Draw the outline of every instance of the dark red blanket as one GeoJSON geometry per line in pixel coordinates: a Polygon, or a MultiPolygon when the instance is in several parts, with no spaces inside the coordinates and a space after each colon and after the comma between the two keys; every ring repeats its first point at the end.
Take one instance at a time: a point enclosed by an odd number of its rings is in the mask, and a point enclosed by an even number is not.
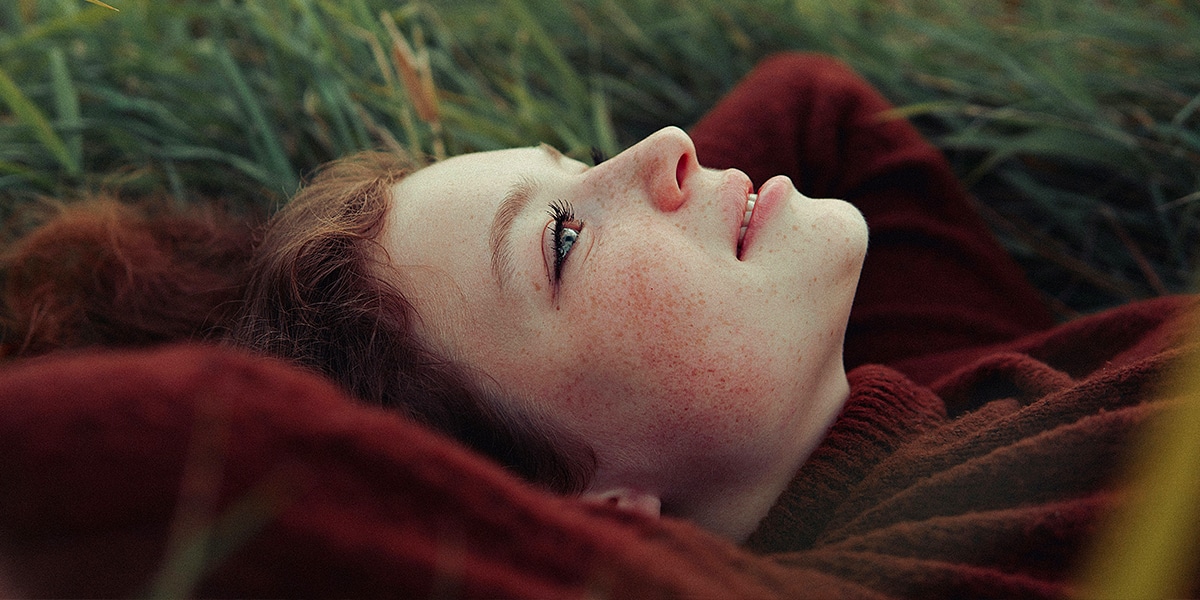
{"type": "Polygon", "coordinates": [[[744,549],[679,520],[639,517],[542,493],[448,440],[385,411],[356,404],[325,381],[271,360],[206,346],[178,346],[151,351],[66,354],[7,365],[0,373],[0,592],[21,596],[205,595],[226,596],[549,597],[1054,597],[1069,593],[1072,565],[1098,519],[1120,497],[1111,480],[1131,430],[1159,408],[1163,377],[1180,345],[1182,313],[1194,303],[1186,297],[1149,301],[1053,328],[1038,296],[976,218],[941,157],[904,122],[882,119],[886,101],[837,63],[821,57],[787,55],[765,63],[693,130],[702,165],[743,167],[758,183],[776,173],[788,173],[809,195],[846,197],[863,208],[873,235],[847,342],[853,396],[830,433],[744,549]]]}

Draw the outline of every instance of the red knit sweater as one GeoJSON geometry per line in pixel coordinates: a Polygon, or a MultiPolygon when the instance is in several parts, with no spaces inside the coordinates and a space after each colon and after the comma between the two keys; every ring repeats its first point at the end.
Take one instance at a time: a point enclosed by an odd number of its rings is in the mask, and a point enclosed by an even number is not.
{"type": "Polygon", "coordinates": [[[761,552],[775,552],[780,563],[818,569],[899,597],[1057,597],[1067,593],[1077,560],[1098,520],[1119,496],[1112,490],[1126,462],[1122,460],[1133,430],[1158,410],[1164,373],[1178,352],[1169,348],[1191,298],[1169,298],[1132,305],[998,347],[925,388],[894,369],[870,364],[851,371],[852,397],[831,432],[748,542],[761,552]]]}

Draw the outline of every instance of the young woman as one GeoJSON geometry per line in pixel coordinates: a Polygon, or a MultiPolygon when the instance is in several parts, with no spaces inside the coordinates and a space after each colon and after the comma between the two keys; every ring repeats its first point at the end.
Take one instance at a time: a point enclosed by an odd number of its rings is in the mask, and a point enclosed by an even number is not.
{"type": "MultiPolygon", "coordinates": [[[[1071,569],[1098,518],[1115,500],[1112,479],[1131,430],[1157,411],[1164,374],[1178,353],[1187,298],[1162,298],[1055,327],[1037,292],[983,226],[944,160],[865,83],[834,59],[784,54],[765,61],[689,132],[666,128],[607,161],[587,166],[544,146],[465,155],[420,168],[393,155],[365,154],[331,164],[271,221],[255,251],[239,314],[226,322],[225,338],[324,374],[363,401],[398,409],[544,486],[631,514],[676,516],[761,552],[787,552],[765,562],[711,546],[684,530],[640,524],[642,536],[672,542],[657,551],[692,565],[720,564],[739,573],[724,580],[764,582],[795,592],[835,580],[863,595],[1052,596],[1068,592],[1071,569]]],[[[601,548],[605,529],[583,519],[564,526],[560,513],[489,487],[490,493],[458,497],[462,505],[486,505],[516,524],[501,537],[544,531],[556,549],[569,529],[573,548],[601,548]]],[[[370,530],[343,527],[353,507],[295,522],[340,537],[370,530]]],[[[362,475],[353,489],[371,489],[382,459],[352,473],[311,467],[336,482],[362,475]]],[[[463,577],[487,577],[501,553],[489,554],[463,577]]],[[[479,521],[461,529],[465,540],[495,530],[479,521]]],[[[359,495],[326,500],[375,505],[359,495]]],[[[36,325],[9,327],[36,340],[36,325]]],[[[635,560],[613,573],[642,573],[635,560]]]]}
{"type": "Polygon", "coordinates": [[[334,165],[281,211],[260,248],[245,321],[235,335],[242,343],[316,367],[370,399],[402,407],[537,479],[572,483],[562,490],[633,509],[688,518],[738,541],[748,536],[828,429],[849,395],[842,345],[867,245],[867,229],[859,205],[887,241],[871,254],[875,272],[905,268],[904,285],[867,280],[858,312],[868,317],[853,355],[857,362],[1002,339],[1051,323],[1036,294],[974,216],[943,160],[904,122],[886,118],[886,101],[841,65],[825,58],[788,56],[764,63],[692,133],[667,127],[600,165],[588,166],[545,146],[464,155],[418,169],[387,156],[362,156],[334,165]],[[899,315],[875,315],[881,294],[899,315]],[[538,475],[528,456],[557,465],[538,475]],[[764,80],[776,89],[768,99],[753,91],[764,80]],[[544,439],[537,447],[492,438],[544,439]],[[954,316],[950,328],[936,322],[954,316]]]}

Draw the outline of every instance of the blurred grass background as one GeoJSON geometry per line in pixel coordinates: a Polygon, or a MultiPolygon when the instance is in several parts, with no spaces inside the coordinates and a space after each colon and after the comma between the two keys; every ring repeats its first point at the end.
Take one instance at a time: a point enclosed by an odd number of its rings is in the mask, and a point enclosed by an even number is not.
{"type": "Polygon", "coordinates": [[[691,124],[764,55],[781,50],[815,50],[839,56],[871,80],[941,148],[981,202],[985,215],[1062,316],[1188,288],[1196,269],[1200,211],[1200,8],[1189,0],[681,0],[535,0],[406,2],[370,0],[108,0],[114,11],[87,0],[7,0],[0,4],[0,218],[39,196],[69,198],[104,190],[132,197],[158,195],[183,203],[214,199],[249,210],[265,211],[286,199],[314,166],[361,148],[396,147],[427,154],[452,154],[546,141],[582,159],[593,144],[611,155],[662,126],[691,124]]]}

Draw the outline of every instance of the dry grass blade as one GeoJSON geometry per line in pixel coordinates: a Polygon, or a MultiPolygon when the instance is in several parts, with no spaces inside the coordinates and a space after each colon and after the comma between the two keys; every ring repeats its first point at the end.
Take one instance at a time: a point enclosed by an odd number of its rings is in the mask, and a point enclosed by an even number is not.
{"type": "Polygon", "coordinates": [[[1166,295],[1170,293],[1137,243],[1122,223],[1113,209],[1106,205],[1100,205],[1100,213],[1111,226],[1150,287],[1159,295],[1166,295]]]}
{"type": "Polygon", "coordinates": [[[84,0],[92,4],[115,11],[120,11],[116,8],[99,0],[84,0]]]}
{"type": "Polygon", "coordinates": [[[380,19],[392,41],[392,53],[394,65],[417,112],[418,117],[429,125],[433,131],[434,156],[440,160],[446,157],[446,153],[441,134],[440,112],[427,51],[422,44],[420,51],[416,52],[399,30],[392,15],[387,12],[382,12],[380,19]]]}
{"type": "Polygon", "coordinates": [[[1129,301],[1144,297],[1136,287],[1128,282],[1114,278],[1064,250],[1060,244],[1037,233],[1035,228],[1012,216],[1005,216],[989,206],[976,202],[975,206],[991,226],[1015,238],[1044,259],[1057,265],[1072,276],[1129,301]]]}

